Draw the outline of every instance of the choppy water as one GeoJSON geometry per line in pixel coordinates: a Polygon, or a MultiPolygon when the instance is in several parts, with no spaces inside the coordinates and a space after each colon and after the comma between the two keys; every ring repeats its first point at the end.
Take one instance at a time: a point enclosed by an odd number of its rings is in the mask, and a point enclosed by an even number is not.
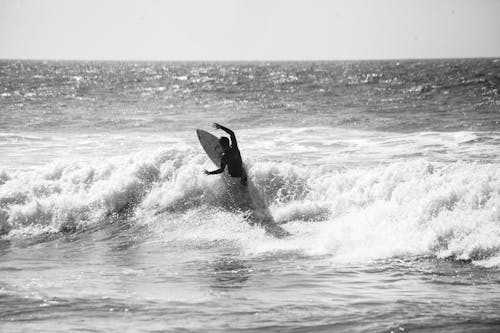
{"type": "Polygon", "coordinates": [[[88,330],[93,331],[190,331],[403,332],[493,332],[500,329],[500,62],[496,59],[471,60],[292,63],[184,63],[0,62],[0,329],[7,332],[88,330]],[[201,170],[213,167],[197,142],[194,128],[208,129],[214,120],[235,129],[251,177],[277,220],[293,236],[279,240],[244,222],[241,212],[228,210],[224,184],[218,176],[206,177],[201,170]]]}

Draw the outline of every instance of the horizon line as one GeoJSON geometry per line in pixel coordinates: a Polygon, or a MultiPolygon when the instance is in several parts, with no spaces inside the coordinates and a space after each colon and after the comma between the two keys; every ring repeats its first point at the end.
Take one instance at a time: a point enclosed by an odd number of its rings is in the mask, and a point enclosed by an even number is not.
{"type": "Polygon", "coordinates": [[[425,57],[389,58],[361,58],[329,59],[133,59],[135,58],[113,59],[100,58],[90,59],[64,58],[30,58],[26,57],[14,58],[5,58],[0,56],[0,61],[32,61],[75,62],[79,61],[84,62],[249,62],[247,63],[254,62],[333,62],[337,61],[341,62],[352,61],[400,61],[423,60],[458,60],[487,59],[500,59],[500,55],[496,56],[476,56],[454,57],[425,57]]]}

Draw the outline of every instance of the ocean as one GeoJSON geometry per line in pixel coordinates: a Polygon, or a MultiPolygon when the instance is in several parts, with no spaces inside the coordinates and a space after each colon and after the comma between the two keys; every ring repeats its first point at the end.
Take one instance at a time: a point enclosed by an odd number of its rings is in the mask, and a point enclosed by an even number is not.
{"type": "Polygon", "coordinates": [[[500,322],[500,59],[284,62],[104,62],[0,60],[0,332],[499,332],[500,322]],[[250,178],[278,224],[292,235],[276,239],[260,226],[246,223],[244,211],[231,208],[222,176],[205,176],[203,169],[216,169],[199,144],[195,131],[198,127],[219,136],[225,133],[210,126],[216,121],[234,130],[250,178]]]}

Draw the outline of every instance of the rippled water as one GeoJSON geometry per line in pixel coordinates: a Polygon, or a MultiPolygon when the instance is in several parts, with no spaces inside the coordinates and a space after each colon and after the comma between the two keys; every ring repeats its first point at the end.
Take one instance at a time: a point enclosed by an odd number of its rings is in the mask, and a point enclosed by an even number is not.
{"type": "Polygon", "coordinates": [[[43,331],[159,331],[434,332],[493,332],[500,329],[500,109],[498,59],[473,60],[292,63],[124,63],[0,61],[0,330],[8,332],[43,331]],[[203,175],[202,170],[214,168],[197,142],[194,128],[208,128],[216,120],[235,129],[250,177],[278,223],[293,235],[279,240],[244,221],[244,212],[232,210],[223,179],[203,175]]]}
{"type": "Polygon", "coordinates": [[[125,130],[164,131],[201,127],[210,121],[223,119],[242,128],[277,126],[326,126],[396,131],[463,130],[498,130],[500,125],[498,118],[500,73],[500,62],[496,59],[468,60],[341,62],[207,63],[55,62],[0,61],[0,102],[3,112],[0,124],[0,130],[108,131],[125,130]]]}
{"type": "MultiPolygon", "coordinates": [[[[494,331],[498,326],[498,273],[489,269],[475,267],[466,263],[448,262],[430,258],[403,257],[363,262],[335,262],[330,256],[308,255],[294,251],[264,251],[258,254],[242,254],[239,241],[187,239],[165,242],[159,234],[144,233],[128,230],[110,229],[51,242],[23,247],[2,255],[10,266],[2,265],[2,272],[17,283],[16,294],[3,295],[2,302],[10,306],[2,310],[5,331],[64,331],[85,328],[98,331],[154,331],[158,330],[221,331],[341,331],[494,331]]],[[[258,238],[263,245],[271,241],[258,238]]]]}

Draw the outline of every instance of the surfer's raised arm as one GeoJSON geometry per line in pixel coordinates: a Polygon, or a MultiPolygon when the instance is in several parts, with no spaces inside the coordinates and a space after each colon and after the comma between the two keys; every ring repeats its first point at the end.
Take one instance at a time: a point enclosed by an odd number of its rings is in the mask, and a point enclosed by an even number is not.
{"type": "Polygon", "coordinates": [[[230,135],[231,140],[231,144],[233,147],[237,147],[237,142],[236,137],[233,131],[230,129],[218,123],[214,123],[213,126],[216,129],[221,129],[230,135]]]}

